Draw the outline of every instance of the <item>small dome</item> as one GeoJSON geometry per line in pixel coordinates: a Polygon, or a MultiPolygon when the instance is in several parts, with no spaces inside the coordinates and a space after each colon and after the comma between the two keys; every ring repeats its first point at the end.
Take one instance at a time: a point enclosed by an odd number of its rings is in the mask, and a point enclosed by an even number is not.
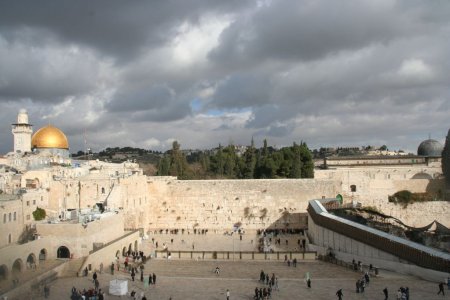
{"type": "Polygon", "coordinates": [[[418,156],[435,157],[440,157],[442,156],[443,146],[440,142],[437,141],[432,139],[429,139],[424,141],[419,145],[418,150],[418,156]]]}
{"type": "Polygon", "coordinates": [[[69,149],[68,141],[64,133],[59,129],[53,126],[49,125],[40,129],[32,136],[31,147],[34,148],[52,148],[65,149],[69,149]]]}

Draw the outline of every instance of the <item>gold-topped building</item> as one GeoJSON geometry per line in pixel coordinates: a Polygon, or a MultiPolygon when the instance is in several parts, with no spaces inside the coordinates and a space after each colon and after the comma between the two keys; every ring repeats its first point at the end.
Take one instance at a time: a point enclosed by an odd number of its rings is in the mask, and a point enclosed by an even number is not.
{"type": "Polygon", "coordinates": [[[69,149],[69,144],[67,138],[63,132],[58,128],[51,125],[46,126],[41,128],[33,135],[31,142],[31,149],[51,148],[64,149],[69,149]]]}

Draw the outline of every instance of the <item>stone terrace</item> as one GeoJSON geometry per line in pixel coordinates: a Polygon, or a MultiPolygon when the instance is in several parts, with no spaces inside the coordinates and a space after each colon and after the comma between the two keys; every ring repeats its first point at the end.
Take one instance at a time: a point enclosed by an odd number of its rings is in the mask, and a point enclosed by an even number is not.
{"type": "MultiPolygon", "coordinates": [[[[264,287],[258,281],[260,270],[278,276],[280,291],[273,291],[272,299],[337,299],[335,294],[338,289],[343,288],[344,299],[383,299],[382,290],[387,287],[390,294],[390,299],[395,299],[395,294],[400,286],[409,286],[411,299],[446,299],[450,296],[437,295],[438,288],[437,283],[422,280],[381,270],[378,277],[372,277],[371,281],[364,294],[355,294],[355,283],[363,274],[342,267],[319,261],[300,261],[297,267],[288,267],[283,261],[252,261],[184,260],[150,259],[145,265],[144,274],[155,273],[157,277],[157,284],[146,288],[139,280],[140,274],[136,276],[137,281],[132,282],[129,274],[122,271],[115,272],[114,276],[108,273],[99,274],[100,286],[107,293],[110,280],[116,278],[129,279],[129,292],[133,289],[139,293],[144,292],[148,299],[201,299],[226,299],[225,293],[226,289],[230,290],[232,300],[239,299],[252,299],[255,287],[264,287]],[[307,289],[304,279],[306,272],[309,272],[312,279],[312,289],[307,289]],[[220,267],[220,275],[213,274],[216,266],[220,267]]],[[[170,235],[162,234],[152,235],[140,246],[146,254],[154,250],[151,238],[159,242],[161,250],[163,243],[169,244],[169,250],[189,250],[193,242],[197,250],[212,251],[216,250],[225,251],[232,249],[234,240],[236,250],[238,242],[242,251],[249,251],[254,250],[251,240],[256,238],[255,234],[244,233],[243,240],[239,241],[239,236],[232,236],[208,233],[207,235],[170,235]],[[173,237],[174,243],[169,243],[173,237]]],[[[84,277],[76,278],[61,278],[50,284],[51,294],[49,299],[69,299],[71,286],[75,286],[78,289],[89,288],[93,286],[90,273],[88,278],[84,277]]],[[[282,242],[279,251],[294,250],[300,235],[281,236],[282,242]],[[289,246],[283,245],[285,238],[289,238],[289,246]]],[[[24,294],[21,299],[44,299],[42,293],[24,294]]],[[[119,297],[106,294],[106,299],[132,299],[129,297],[119,297]]]]}

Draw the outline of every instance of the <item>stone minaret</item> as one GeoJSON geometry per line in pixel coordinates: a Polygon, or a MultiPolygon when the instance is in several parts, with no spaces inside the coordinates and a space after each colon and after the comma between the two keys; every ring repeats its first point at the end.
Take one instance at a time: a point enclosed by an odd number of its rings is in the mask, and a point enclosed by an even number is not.
{"type": "Polygon", "coordinates": [[[22,153],[31,152],[31,145],[32,129],[32,125],[28,123],[28,115],[26,109],[21,109],[18,114],[17,119],[17,123],[12,124],[12,131],[14,138],[14,153],[19,151],[22,153]]]}

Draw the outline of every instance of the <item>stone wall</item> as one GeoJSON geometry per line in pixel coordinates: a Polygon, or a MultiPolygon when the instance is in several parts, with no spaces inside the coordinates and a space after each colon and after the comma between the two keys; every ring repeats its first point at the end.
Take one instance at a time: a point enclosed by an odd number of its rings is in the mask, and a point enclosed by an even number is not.
{"type": "MultiPolygon", "coordinates": [[[[200,228],[232,230],[234,224],[241,223],[244,229],[260,229],[268,227],[281,219],[286,215],[293,215],[306,212],[309,199],[326,197],[327,198],[335,197],[339,190],[338,182],[331,180],[301,179],[257,180],[201,180],[183,181],[168,177],[159,178],[151,177],[148,182],[150,203],[147,212],[150,217],[149,223],[143,226],[147,229],[172,228],[187,229],[200,228]]],[[[295,220],[285,220],[292,226],[295,220]]]]}
{"type": "Polygon", "coordinates": [[[401,205],[387,202],[377,204],[376,207],[385,214],[398,218],[406,225],[414,227],[422,227],[428,225],[436,220],[450,229],[450,201],[432,201],[430,202],[414,203],[405,208],[401,205]]]}
{"type": "Polygon", "coordinates": [[[123,215],[111,213],[111,216],[107,216],[99,220],[92,221],[84,225],[81,223],[72,224],[72,223],[44,224],[46,223],[36,224],[36,229],[38,234],[43,237],[52,237],[56,242],[53,248],[57,249],[58,247],[63,246],[67,247],[74,258],[86,256],[93,250],[93,243],[107,243],[124,235],[124,228],[123,215]]]}

